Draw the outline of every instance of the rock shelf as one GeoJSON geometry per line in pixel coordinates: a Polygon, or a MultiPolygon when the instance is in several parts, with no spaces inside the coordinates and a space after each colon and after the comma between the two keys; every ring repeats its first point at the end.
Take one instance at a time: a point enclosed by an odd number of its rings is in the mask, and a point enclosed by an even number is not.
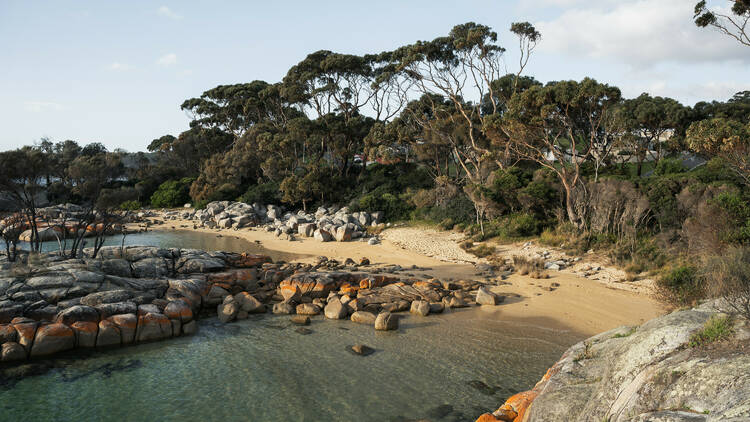
{"type": "Polygon", "coordinates": [[[19,264],[0,261],[0,356],[4,363],[46,356],[77,348],[116,347],[192,334],[197,330],[196,318],[215,315],[224,322],[243,319],[254,313],[297,314],[296,318],[321,314],[327,319],[350,319],[355,322],[370,324],[375,329],[392,330],[398,328],[397,312],[409,312],[422,316],[441,312],[446,308],[460,308],[481,302],[489,305],[502,302],[502,298],[482,288],[482,284],[475,281],[444,282],[414,278],[406,272],[417,269],[388,265],[371,265],[367,259],[342,263],[321,256],[316,264],[272,262],[268,256],[169,248],[130,246],[102,248],[97,258],[64,259],[53,253],[30,257],[24,254],[19,264]]]}

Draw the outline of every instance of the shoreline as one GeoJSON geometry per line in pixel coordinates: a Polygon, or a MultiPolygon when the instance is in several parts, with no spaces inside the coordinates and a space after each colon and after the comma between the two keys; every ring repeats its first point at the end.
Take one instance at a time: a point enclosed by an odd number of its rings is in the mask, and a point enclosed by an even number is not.
{"type": "MultiPolygon", "coordinates": [[[[471,309],[478,312],[490,312],[495,319],[532,321],[540,326],[577,332],[583,338],[623,326],[638,325],[668,312],[662,304],[648,295],[642,285],[618,283],[588,279],[570,271],[552,271],[549,279],[539,280],[515,273],[492,288],[491,292],[506,295],[506,302],[492,309],[471,309]]],[[[405,236],[413,242],[416,235],[427,237],[432,244],[439,243],[438,249],[450,251],[451,245],[460,253],[467,255],[451,237],[456,233],[411,227],[387,228],[381,236],[382,243],[370,246],[365,242],[319,242],[311,238],[298,238],[292,242],[257,228],[233,229],[223,229],[193,228],[194,221],[178,219],[165,221],[162,225],[153,226],[148,230],[160,232],[185,231],[233,237],[256,244],[276,261],[280,255],[288,261],[311,263],[320,255],[344,261],[348,258],[356,260],[366,256],[373,264],[397,264],[409,269],[412,265],[429,268],[423,271],[412,271],[416,276],[436,278],[442,280],[483,279],[474,263],[447,262],[398,245],[392,239],[405,236]]],[[[507,257],[512,257],[514,250],[511,245],[503,245],[504,253],[508,253],[507,257]]],[[[475,263],[484,263],[484,260],[471,256],[475,263]]],[[[574,269],[587,262],[581,261],[574,269]]]]}

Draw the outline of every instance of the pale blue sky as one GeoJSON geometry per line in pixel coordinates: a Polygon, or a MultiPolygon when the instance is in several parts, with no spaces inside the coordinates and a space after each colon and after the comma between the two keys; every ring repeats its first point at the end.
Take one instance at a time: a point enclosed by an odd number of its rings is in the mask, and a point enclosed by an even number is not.
{"type": "Polygon", "coordinates": [[[181,102],[219,84],[246,82],[259,78],[274,83],[307,54],[322,49],[359,54],[387,50],[420,39],[430,39],[447,33],[454,24],[473,21],[489,25],[499,32],[502,43],[512,50],[516,44],[507,30],[511,22],[527,20],[537,25],[544,37],[527,73],[543,81],[591,77],[619,86],[628,97],[645,91],[674,97],[690,105],[699,100],[727,99],[733,93],[750,87],[750,49],[741,47],[715,32],[695,28],[690,19],[694,0],[471,0],[293,1],[72,1],[0,0],[0,151],[31,143],[46,135],[56,141],[70,139],[83,143],[99,141],[111,148],[120,147],[132,151],[143,150],[152,139],[168,133],[175,135],[188,127],[188,119],[179,108],[181,102]]]}

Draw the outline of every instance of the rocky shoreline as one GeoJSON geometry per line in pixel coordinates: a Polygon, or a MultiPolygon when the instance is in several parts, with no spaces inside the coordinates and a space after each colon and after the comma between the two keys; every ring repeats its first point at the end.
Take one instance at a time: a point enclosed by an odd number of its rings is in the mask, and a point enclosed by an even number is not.
{"type": "Polygon", "coordinates": [[[26,263],[0,262],[0,337],[2,363],[47,356],[77,348],[112,347],[165,339],[194,333],[197,328],[195,320],[201,315],[216,315],[224,322],[246,318],[253,313],[265,313],[309,315],[323,314],[329,319],[350,319],[355,322],[371,324],[374,329],[392,330],[398,326],[397,312],[410,311],[421,316],[476,304],[494,305],[502,302],[503,298],[488,291],[480,282],[424,280],[408,273],[416,268],[370,264],[366,258],[357,263],[351,260],[342,263],[322,257],[314,264],[272,262],[268,256],[179,249],[131,246],[102,248],[97,258],[65,259],[54,253],[21,257],[26,263]]]}
{"type": "Polygon", "coordinates": [[[534,421],[602,421],[615,422],[636,421],[687,422],[750,421],[750,323],[735,319],[731,338],[715,346],[694,347],[690,345],[692,336],[703,328],[712,318],[725,317],[720,301],[711,301],[693,309],[678,311],[652,320],[638,327],[620,327],[585,340],[569,348],[555,365],[551,367],[533,389],[512,396],[494,412],[481,415],[476,422],[511,421],[517,422],[534,421]]]}

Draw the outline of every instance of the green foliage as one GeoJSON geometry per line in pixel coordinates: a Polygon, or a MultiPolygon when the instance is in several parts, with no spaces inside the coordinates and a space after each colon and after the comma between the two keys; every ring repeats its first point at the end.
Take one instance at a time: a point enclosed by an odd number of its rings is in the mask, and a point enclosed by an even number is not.
{"type": "Polygon", "coordinates": [[[278,203],[281,199],[281,195],[278,183],[270,182],[250,186],[244,194],[237,198],[237,200],[243,202],[251,204],[256,202],[262,204],[269,204],[278,203]]]}
{"type": "Polygon", "coordinates": [[[185,178],[178,180],[172,180],[162,183],[157,190],[151,197],[151,205],[156,208],[172,208],[181,206],[186,203],[190,202],[190,198],[189,193],[191,185],[195,179],[191,178],[185,178]]]}
{"type": "Polygon", "coordinates": [[[379,189],[374,192],[363,196],[358,199],[355,206],[356,210],[369,212],[382,211],[385,213],[385,219],[389,221],[409,220],[410,215],[414,208],[408,201],[408,194],[403,194],[398,196],[391,193],[382,193],[379,189]]]}
{"type": "Polygon", "coordinates": [[[682,163],[682,160],[678,158],[665,158],[658,162],[654,171],[654,175],[659,176],[682,173],[686,171],[686,169],[682,163]]]}
{"type": "Polygon", "coordinates": [[[532,214],[522,213],[512,213],[489,221],[484,224],[484,234],[482,234],[478,225],[472,226],[473,240],[480,241],[495,237],[505,240],[510,240],[529,237],[540,234],[544,226],[542,221],[532,214]]]}
{"type": "Polygon", "coordinates": [[[205,200],[201,200],[199,201],[195,201],[193,204],[194,209],[199,210],[205,209],[210,202],[211,201],[205,200]]]}
{"type": "Polygon", "coordinates": [[[435,223],[439,223],[445,229],[450,229],[449,225],[463,224],[464,225],[473,223],[475,221],[474,208],[473,204],[469,198],[463,193],[458,194],[446,200],[441,206],[430,205],[419,207],[414,211],[414,219],[435,223]]]}
{"type": "Polygon", "coordinates": [[[675,228],[680,227],[684,219],[680,212],[677,196],[686,184],[686,180],[682,178],[666,177],[653,178],[645,188],[651,209],[654,214],[661,229],[675,228]]]}
{"type": "Polygon", "coordinates": [[[138,210],[142,207],[141,206],[139,202],[135,200],[130,200],[128,201],[122,202],[119,207],[121,210],[130,211],[134,211],[138,210]]]}
{"type": "Polygon", "coordinates": [[[730,244],[750,245],[750,198],[744,196],[738,191],[722,192],[708,203],[714,205],[725,212],[729,220],[728,229],[720,233],[721,239],[730,244]]]}
{"type": "Polygon", "coordinates": [[[689,265],[681,265],[673,268],[663,274],[657,281],[657,286],[662,297],[672,304],[678,306],[683,306],[690,305],[703,296],[704,290],[696,267],[689,265]]]}
{"type": "Polygon", "coordinates": [[[732,320],[729,316],[712,315],[709,319],[699,331],[691,335],[688,345],[693,348],[703,346],[720,341],[728,339],[732,336],[734,330],[732,320]]]}

